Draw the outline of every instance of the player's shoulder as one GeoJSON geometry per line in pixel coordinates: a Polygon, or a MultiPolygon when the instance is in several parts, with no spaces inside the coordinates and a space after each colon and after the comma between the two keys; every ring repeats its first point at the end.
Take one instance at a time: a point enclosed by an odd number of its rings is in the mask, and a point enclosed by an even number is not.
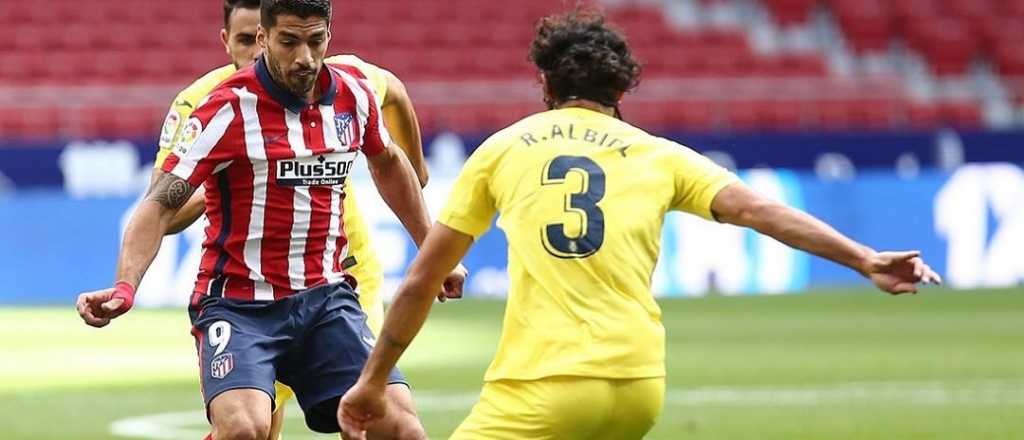
{"type": "Polygon", "coordinates": [[[186,106],[194,109],[199,106],[206,96],[211,94],[219,85],[236,73],[235,67],[231,64],[214,69],[208,72],[193,82],[178,94],[175,101],[175,106],[186,106]]]}
{"type": "Polygon", "coordinates": [[[492,150],[506,150],[523,143],[523,137],[534,132],[538,126],[548,123],[548,112],[540,112],[528,115],[494,133],[490,136],[482,143],[480,148],[488,148],[492,150]]]}

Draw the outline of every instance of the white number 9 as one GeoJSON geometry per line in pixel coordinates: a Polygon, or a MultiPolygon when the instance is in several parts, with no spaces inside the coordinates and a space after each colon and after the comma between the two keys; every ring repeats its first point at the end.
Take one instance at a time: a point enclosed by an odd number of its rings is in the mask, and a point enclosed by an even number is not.
{"type": "Polygon", "coordinates": [[[208,328],[208,340],[211,347],[217,347],[214,356],[221,354],[225,349],[230,341],[231,333],[231,325],[226,321],[216,321],[208,328]]]}

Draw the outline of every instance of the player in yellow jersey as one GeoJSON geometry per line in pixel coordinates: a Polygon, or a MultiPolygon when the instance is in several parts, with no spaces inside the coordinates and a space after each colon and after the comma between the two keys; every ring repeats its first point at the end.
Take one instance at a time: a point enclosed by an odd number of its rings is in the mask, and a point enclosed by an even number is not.
{"type": "MultiPolygon", "coordinates": [[[[256,42],[256,34],[260,19],[260,0],[224,0],[224,27],[221,31],[221,40],[233,63],[210,71],[180,92],[175,99],[162,127],[154,174],[159,170],[193,111],[213,88],[240,69],[252,65],[262,52],[256,42]]],[[[381,104],[384,120],[392,137],[410,160],[422,186],[426,185],[428,179],[418,122],[411,102],[402,82],[390,72],[360,59],[354,55],[340,55],[327,58],[325,63],[355,67],[362,73],[381,104]]],[[[379,291],[383,278],[383,270],[376,255],[370,246],[369,229],[359,214],[354,192],[350,182],[344,203],[343,223],[350,243],[349,256],[345,263],[347,270],[357,281],[361,304],[366,314],[369,326],[375,333],[379,332],[383,316],[383,302],[379,291]]],[[[171,222],[169,233],[177,233],[194,223],[205,212],[205,198],[201,186],[171,222]]],[[[283,406],[294,393],[287,387],[277,382],[275,409],[269,440],[279,438],[284,415],[283,406]]]]}
{"type": "Polygon", "coordinates": [[[915,252],[878,253],[843,236],[819,220],[761,196],[747,188],[733,174],[686,147],[649,134],[615,117],[620,99],[637,84],[639,68],[622,36],[608,27],[600,15],[580,11],[541,20],[529,55],[540,70],[550,111],[530,116],[493,135],[469,158],[437,223],[427,237],[387,315],[383,331],[358,383],[345,395],[339,417],[348,438],[361,438],[366,423],[384,415],[386,376],[419,330],[426,317],[438,286],[478,237],[488,230],[495,214],[508,239],[510,290],[501,340],[486,376],[480,400],[452,439],[598,439],[619,440],[642,439],[661,411],[665,386],[664,335],[659,308],[650,291],[664,217],[669,210],[684,211],[710,220],[750,227],[790,245],[851,267],[870,278],[880,289],[896,294],[916,291],[916,283],[941,281],[915,252]]]}

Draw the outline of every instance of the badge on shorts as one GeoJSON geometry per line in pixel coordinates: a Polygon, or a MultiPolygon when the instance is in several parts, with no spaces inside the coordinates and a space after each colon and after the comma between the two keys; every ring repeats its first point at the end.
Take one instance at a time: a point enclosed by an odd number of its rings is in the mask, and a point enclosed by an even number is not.
{"type": "Polygon", "coordinates": [[[344,113],[338,114],[334,116],[336,133],[342,147],[349,148],[352,144],[355,138],[355,128],[352,123],[354,119],[351,113],[344,113]]]}
{"type": "Polygon", "coordinates": [[[234,363],[232,353],[223,353],[214,358],[211,363],[211,376],[216,379],[222,379],[233,371],[234,363]]]}

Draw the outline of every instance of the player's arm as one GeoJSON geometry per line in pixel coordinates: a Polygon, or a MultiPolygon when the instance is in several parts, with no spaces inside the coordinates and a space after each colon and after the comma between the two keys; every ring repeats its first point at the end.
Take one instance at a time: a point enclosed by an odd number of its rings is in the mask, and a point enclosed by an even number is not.
{"type": "Polygon", "coordinates": [[[387,83],[387,90],[382,107],[384,120],[397,145],[402,149],[416,174],[420,186],[425,187],[430,179],[424,158],[420,127],[412,102],[402,81],[389,71],[381,71],[387,83]]]}
{"type": "Polygon", "coordinates": [[[399,219],[417,246],[421,245],[429,229],[429,218],[420,187],[414,171],[409,161],[396,145],[392,143],[379,154],[369,155],[367,161],[371,176],[382,198],[399,219]]]}
{"type": "Polygon", "coordinates": [[[176,214],[189,200],[196,190],[209,176],[226,168],[240,154],[244,152],[244,146],[237,136],[224,136],[236,117],[228,94],[214,97],[196,109],[185,127],[186,135],[179,138],[173,151],[168,153],[160,171],[152,182],[145,198],[133,214],[126,229],[119,255],[114,288],[80,294],[77,303],[79,314],[88,325],[102,327],[131,308],[136,289],[157,253],[161,242],[176,214]]]}
{"type": "Polygon", "coordinates": [[[166,231],[166,235],[171,235],[179,233],[185,230],[200,218],[205,212],[205,189],[200,185],[188,200],[177,212],[169,223],[166,231]]]}
{"type": "Polygon", "coordinates": [[[473,237],[437,222],[431,229],[396,294],[394,302],[389,308],[381,334],[357,383],[345,396],[338,415],[347,438],[360,438],[367,425],[384,416],[386,409],[385,393],[389,372],[396,366],[399,359],[421,329],[429,313],[438,287],[443,285],[446,290],[452,288],[446,279],[466,254],[473,242],[473,237]]]}
{"type": "Polygon", "coordinates": [[[838,263],[855,270],[871,280],[881,289],[892,294],[917,293],[916,283],[940,283],[941,279],[920,257],[920,251],[894,252],[877,252],[845,236],[817,218],[756,193],[745,185],[737,182],[722,189],[712,201],[711,210],[715,217],[722,222],[751,228],[790,246],[838,263]]]}
{"type": "Polygon", "coordinates": [[[472,243],[489,229],[497,209],[496,199],[490,190],[490,179],[504,143],[499,140],[492,143],[488,140],[470,157],[461,171],[445,208],[420,249],[399,289],[386,317],[381,334],[357,384],[345,395],[339,413],[339,419],[348,438],[359,438],[366,425],[384,416],[386,405],[383,392],[388,374],[421,328],[431,306],[434,294],[440,285],[445,291],[453,288],[445,277],[465,255],[472,243]]]}
{"type": "Polygon", "coordinates": [[[118,259],[115,287],[95,292],[85,293],[79,296],[77,307],[82,318],[89,326],[102,327],[131,308],[135,289],[158,252],[161,241],[172,219],[177,212],[189,199],[195,190],[185,179],[158,170],[156,179],[152,182],[145,198],[132,215],[126,229],[118,259]]]}

